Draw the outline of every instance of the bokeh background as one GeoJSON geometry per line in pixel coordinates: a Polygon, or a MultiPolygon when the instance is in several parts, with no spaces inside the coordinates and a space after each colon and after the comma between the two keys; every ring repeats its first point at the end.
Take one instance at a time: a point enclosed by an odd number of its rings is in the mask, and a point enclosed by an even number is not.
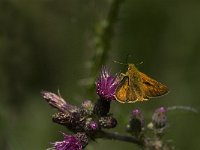
{"type": "MultiPolygon", "coordinates": [[[[52,123],[51,116],[56,110],[52,108],[40,97],[40,90],[47,90],[55,92],[59,89],[63,97],[68,101],[79,106],[83,100],[91,97],[86,95],[86,88],[82,83],[89,75],[89,65],[95,52],[92,42],[95,35],[95,27],[106,15],[108,11],[110,2],[109,0],[83,0],[0,0],[0,149],[5,150],[42,150],[50,147],[49,143],[63,138],[59,131],[65,132],[69,132],[67,129],[59,125],[52,123]]],[[[127,54],[130,55],[128,62],[138,64],[137,67],[145,73],[166,84],[170,89],[170,93],[166,96],[143,103],[129,104],[112,103],[111,112],[115,115],[118,120],[119,124],[117,128],[112,130],[124,133],[124,129],[132,108],[141,108],[146,118],[146,122],[150,121],[153,111],[160,106],[170,106],[179,105],[190,106],[199,110],[200,106],[200,19],[200,3],[192,1],[164,1],[154,0],[150,1],[140,0],[125,0],[122,5],[119,14],[117,23],[115,25],[115,30],[108,56],[107,63],[113,73],[125,71],[125,67],[112,61],[127,62],[127,54]]],[[[168,113],[168,118],[170,126],[166,133],[165,138],[170,139],[177,150],[200,150],[200,130],[199,132],[200,119],[199,114],[186,111],[176,110],[168,113]]],[[[98,140],[90,144],[85,150],[90,150],[113,149],[117,150],[126,149],[140,149],[132,144],[116,141],[98,140]]]]}

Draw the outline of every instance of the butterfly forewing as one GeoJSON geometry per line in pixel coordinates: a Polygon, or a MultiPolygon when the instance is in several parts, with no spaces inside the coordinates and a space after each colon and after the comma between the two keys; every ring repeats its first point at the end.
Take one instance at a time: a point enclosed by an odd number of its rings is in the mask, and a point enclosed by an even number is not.
{"type": "Polygon", "coordinates": [[[142,87],[141,89],[142,85],[142,82],[140,81],[142,81],[140,77],[141,76],[137,76],[135,79],[136,80],[132,80],[133,78],[130,77],[129,83],[130,81],[129,91],[128,91],[129,93],[127,95],[128,99],[127,100],[128,103],[134,103],[134,102],[146,100],[144,97],[144,93],[142,87]]]}
{"type": "Polygon", "coordinates": [[[142,80],[142,88],[144,92],[146,98],[157,97],[165,94],[169,91],[168,90],[167,86],[163,85],[162,83],[158,82],[155,80],[149,77],[145,74],[141,72],[140,73],[142,80]]]}

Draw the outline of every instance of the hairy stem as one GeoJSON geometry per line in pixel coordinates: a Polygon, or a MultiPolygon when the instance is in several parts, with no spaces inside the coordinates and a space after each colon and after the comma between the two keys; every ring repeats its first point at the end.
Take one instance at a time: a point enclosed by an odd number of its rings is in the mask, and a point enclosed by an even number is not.
{"type": "Polygon", "coordinates": [[[113,0],[110,5],[110,9],[109,10],[106,18],[105,19],[100,21],[99,24],[97,24],[96,36],[94,37],[95,41],[94,46],[95,52],[91,62],[91,71],[90,78],[91,84],[88,85],[89,96],[92,96],[94,92],[95,88],[94,87],[95,85],[93,84],[98,74],[100,69],[105,63],[107,59],[108,55],[108,51],[110,50],[112,37],[113,37],[114,30],[114,26],[117,20],[117,19],[121,4],[124,1],[122,0],[113,0]]]}

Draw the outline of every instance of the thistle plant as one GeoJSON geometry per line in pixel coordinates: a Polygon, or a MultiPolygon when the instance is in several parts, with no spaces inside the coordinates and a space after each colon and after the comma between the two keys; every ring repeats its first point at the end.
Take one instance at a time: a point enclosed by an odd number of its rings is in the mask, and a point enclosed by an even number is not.
{"type": "Polygon", "coordinates": [[[174,149],[173,145],[163,138],[165,132],[168,127],[167,113],[171,110],[178,109],[190,110],[194,112],[197,111],[188,107],[176,106],[167,108],[163,106],[156,108],[152,115],[151,121],[147,122],[144,118],[145,112],[137,107],[130,111],[130,116],[125,127],[127,134],[123,134],[115,132],[109,132],[109,129],[115,128],[119,121],[114,116],[118,114],[113,114],[110,110],[111,104],[116,102],[116,90],[122,80],[119,74],[112,75],[108,68],[103,66],[100,71],[100,67],[105,64],[108,57],[108,52],[111,46],[111,41],[113,36],[115,23],[116,23],[121,4],[125,0],[112,0],[110,4],[110,9],[106,18],[101,21],[97,26],[97,30],[94,42],[94,47],[95,53],[91,63],[89,82],[86,84],[86,88],[92,100],[84,100],[80,106],[76,106],[63,99],[60,94],[56,94],[48,91],[42,91],[41,93],[43,98],[47,101],[49,105],[57,109],[59,111],[52,115],[52,120],[53,122],[64,126],[74,134],[61,133],[63,134],[63,140],[61,141],[52,142],[49,149],[62,150],[82,150],[93,141],[99,139],[99,138],[104,139],[117,140],[123,142],[128,142],[136,145],[145,150],[170,150],[174,149]],[[95,95],[95,92],[98,96],[98,99],[94,99],[95,95]],[[96,85],[96,88],[93,86],[96,85]]]}
{"type": "Polygon", "coordinates": [[[104,129],[116,128],[118,121],[110,111],[110,107],[111,103],[116,102],[115,97],[115,91],[120,81],[119,77],[116,73],[113,77],[106,67],[103,67],[100,73],[99,77],[96,82],[96,92],[98,97],[95,103],[89,100],[84,100],[80,106],[76,106],[69,103],[64,100],[61,96],[51,92],[45,91],[41,92],[43,98],[47,101],[49,105],[57,109],[58,111],[52,117],[53,122],[57,123],[66,127],[75,134],[71,135],[66,133],[62,133],[64,137],[62,141],[57,141],[52,143],[52,147],[48,149],[63,150],[81,150],[85,148],[90,142],[99,138],[106,139],[110,139],[128,142],[135,144],[141,147],[141,149],[154,150],[168,150],[172,149],[168,142],[162,140],[163,134],[168,125],[167,118],[167,108],[163,107],[157,108],[152,115],[152,119],[150,123],[146,124],[143,115],[142,110],[138,109],[134,109],[130,111],[130,118],[127,122],[126,130],[128,134],[124,135],[114,132],[107,132],[109,131],[104,129]],[[151,132],[151,134],[147,133],[151,132]]]}

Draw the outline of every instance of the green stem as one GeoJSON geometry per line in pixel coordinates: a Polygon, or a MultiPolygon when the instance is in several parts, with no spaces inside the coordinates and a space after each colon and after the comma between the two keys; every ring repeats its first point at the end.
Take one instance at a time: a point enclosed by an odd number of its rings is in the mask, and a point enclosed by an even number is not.
{"type": "Polygon", "coordinates": [[[112,132],[100,131],[98,135],[95,137],[98,138],[109,139],[113,140],[117,140],[136,144],[139,146],[143,146],[144,145],[142,141],[138,140],[137,138],[133,136],[124,135],[118,134],[120,133],[112,132]]]}

